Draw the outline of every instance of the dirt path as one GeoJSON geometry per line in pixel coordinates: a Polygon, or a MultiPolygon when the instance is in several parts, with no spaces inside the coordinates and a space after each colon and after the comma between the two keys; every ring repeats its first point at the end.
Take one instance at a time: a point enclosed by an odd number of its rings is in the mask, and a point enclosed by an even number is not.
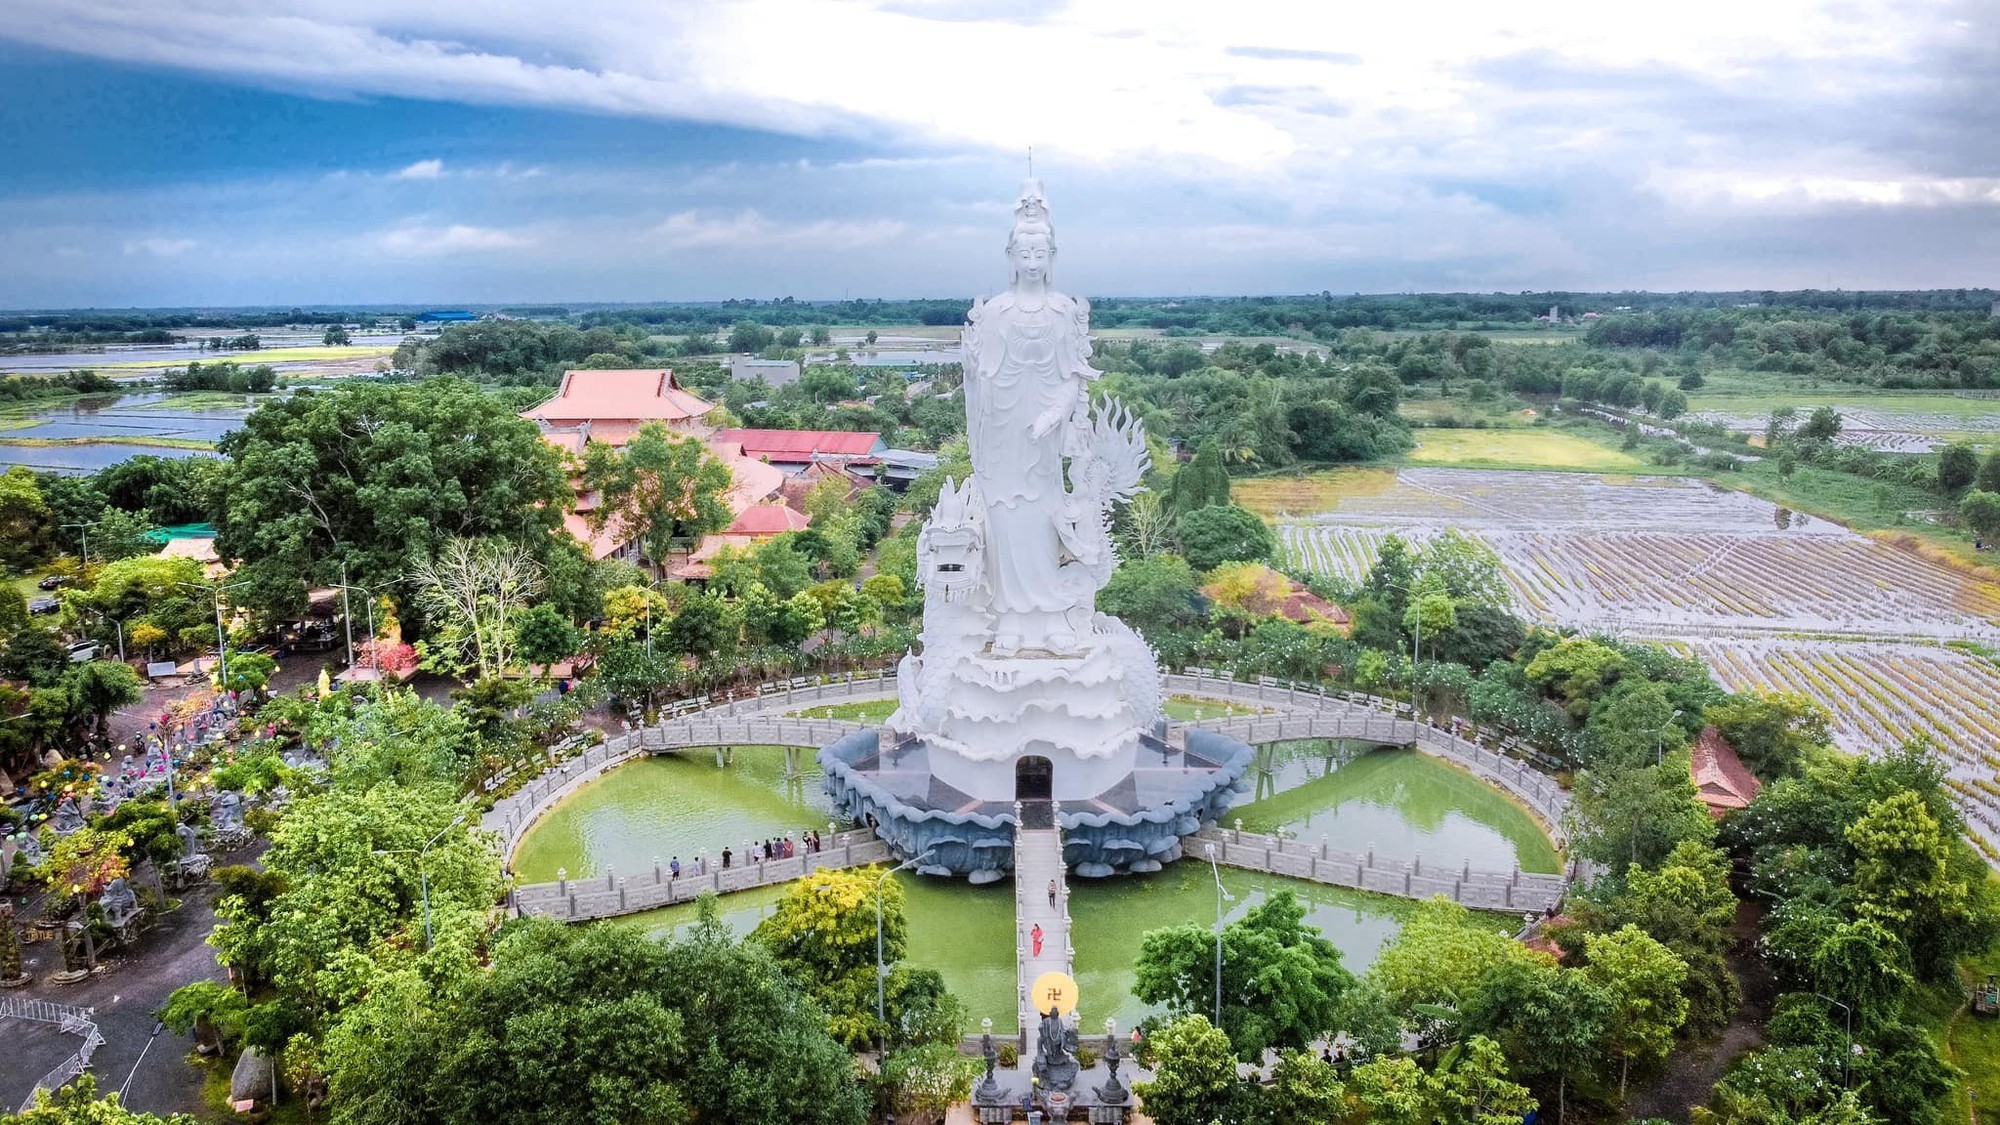
{"type": "Polygon", "coordinates": [[[1706,1104],[1716,1083],[1740,1054],[1763,1045],[1763,1030],[1777,994],[1776,980],[1755,950],[1762,905],[1740,900],[1732,931],[1733,943],[1725,958],[1741,989],[1742,998],[1733,1020],[1716,1036],[1680,1046],[1668,1060],[1665,1070],[1652,1085],[1633,1089],[1624,1110],[1627,1119],[1655,1117],[1685,1125],[1693,1106],[1706,1104]]]}

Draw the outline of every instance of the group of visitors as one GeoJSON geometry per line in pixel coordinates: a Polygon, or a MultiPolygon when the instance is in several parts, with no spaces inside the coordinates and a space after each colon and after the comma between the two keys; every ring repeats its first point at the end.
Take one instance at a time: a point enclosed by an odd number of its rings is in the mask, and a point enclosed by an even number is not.
{"type": "MultiPolygon", "coordinates": [[[[801,854],[810,855],[824,851],[824,840],[819,830],[804,832],[797,841],[789,836],[750,842],[743,853],[744,863],[755,863],[793,858],[801,854]]],[[[669,863],[670,876],[677,879],[684,873],[694,876],[706,874],[704,860],[698,856],[684,871],[680,860],[675,855],[669,863]]],[[[736,860],[737,852],[725,846],[720,853],[720,867],[724,870],[730,869],[736,860]]]]}

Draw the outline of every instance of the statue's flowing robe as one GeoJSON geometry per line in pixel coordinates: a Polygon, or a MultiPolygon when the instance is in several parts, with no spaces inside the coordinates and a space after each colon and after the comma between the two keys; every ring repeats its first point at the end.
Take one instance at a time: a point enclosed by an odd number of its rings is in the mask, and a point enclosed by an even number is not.
{"type": "Polygon", "coordinates": [[[1075,607],[1058,573],[1065,560],[1059,533],[1065,489],[1063,458],[1071,419],[1084,403],[1084,381],[1098,374],[1088,367],[1087,304],[1052,292],[1041,309],[1022,309],[1010,291],[974,307],[965,336],[965,380],[970,454],[985,504],[985,568],[992,610],[999,613],[1059,612],[1075,607]],[[1054,412],[1057,423],[1041,436],[1034,436],[1035,423],[1054,412]]]}

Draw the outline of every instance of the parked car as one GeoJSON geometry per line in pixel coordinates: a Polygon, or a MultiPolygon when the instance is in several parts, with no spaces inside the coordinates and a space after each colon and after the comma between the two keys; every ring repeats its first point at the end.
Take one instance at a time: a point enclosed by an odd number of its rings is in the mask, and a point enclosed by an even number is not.
{"type": "Polygon", "coordinates": [[[31,614],[51,614],[57,612],[60,607],[60,602],[57,598],[45,596],[39,596],[28,600],[28,609],[31,614]]]}
{"type": "Polygon", "coordinates": [[[94,641],[85,640],[72,643],[68,646],[69,660],[73,663],[82,663],[90,661],[96,658],[99,645],[94,641]]]}
{"type": "Polygon", "coordinates": [[[38,588],[47,591],[56,589],[65,584],[66,580],[62,575],[52,574],[41,579],[38,583],[38,588]]]}

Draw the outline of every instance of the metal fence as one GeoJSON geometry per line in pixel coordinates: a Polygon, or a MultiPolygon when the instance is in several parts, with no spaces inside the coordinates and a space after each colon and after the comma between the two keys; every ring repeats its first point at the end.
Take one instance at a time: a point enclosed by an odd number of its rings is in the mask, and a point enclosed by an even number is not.
{"type": "Polygon", "coordinates": [[[32,998],[0,997],[0,1018],[14,1018],[54,1024],[64,1033],[82,1036],[83,1043],[77,1052],[39,1079],[19,1108],[23,1113],[32,1108],[37,1091],[58,1089],[87,1070],[94,1051],[105,1042],[94,1021],[94,1009],[74,1007],[32,998]]]}

